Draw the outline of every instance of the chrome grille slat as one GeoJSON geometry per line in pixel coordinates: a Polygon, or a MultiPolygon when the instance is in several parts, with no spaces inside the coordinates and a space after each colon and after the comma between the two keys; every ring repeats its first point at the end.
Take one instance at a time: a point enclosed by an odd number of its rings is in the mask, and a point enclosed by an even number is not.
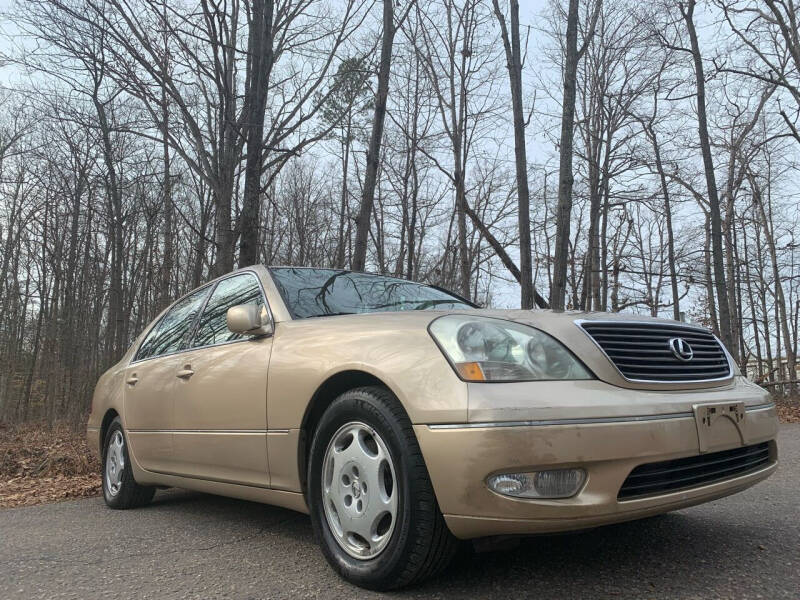
{"type": "Polygon", "coordinates": [[[769,463],[770,459],[769,442],[763,442],[756,445],[678,459],[640,465],[629,474],[618,493],[618,499],[625,500],[655,494],[672,492],[717,482],[732,477],[747,474],[769,463]]]}
{"type": "MultiPolygon", "coordinates": [[[[660,349],[646,348],[636,348],[636,358],[642,358],[641,354],[650,355],[650,354],[657,355],[666,355],[669,354],[660,349]]],[[[695,350],[695,355],[714,357],[718,357],[718,352],[714,350],[695,350]]],[[[611,352],[618,353],[630,352],[631,348],[618,348],[620,349],[606,347],[606,352],[611,353],[611,352]]]]}
{"type": "Polygon", "coordinates": [[[769,455],[768,447],[755,446],[747,449],[747,451],[741,454],[728,455],[723,452],[706,460],[701,464],[697,464],[687,461],[687,464],[662,468],[649,468],[637,473],[631,473],[628,478],[629,481],[639,480],[661,476],[672,473],[676,473],[701,469],[709,466],[741,461],[744,458],[749,459],[754,456],[760,460],[769,455]]]}
{"type": "MultiPolygon", "coordinates": [[[[633,346],[658,347],[662,346],[661,340],[656,341],[637,341],[633,342],[627,341],[619,341],[609,342],[605,341],[605,343],[614,346],[619,345],[627,347],[633,346]]],[[[712,344],[704,344],[703,347],[713,348],[712,344]]],[[[602,336],[597,336],[597,340],[602,340],[602,336]]],[[[675,336],[668,336],[671,337],[677,337],[675,336]]]]}
{"type": "MultiPolygon", "coordinates": [[[[610,346],[636,346],[640,345],[655,346],[660,345],[663,338],[653,336],[648,338],[635,341],[609,340],[603,336],[593,335],[597,340],[609,345],[610,346]]],[[[700,348],[707,349],[712,349],[715,347],[713,343],[707,341],[701,342],[687,338],[683,338],[689,342],[696,345],[700,348]]],[[[668,339],[672,337],[683,337],[683,336],[667,334],[665,337],[668,339]]],[[[630,339],[629,335],[626,339],[630,339]]]]}
{"type": "Polygon", "coordinates": [[[621,361],[615,361],[615,363],[619,368],[628,367],[633,369],[638,368],[643,368],[661,370],[683,370],[688,371],[707,370],[711,370],[709,365],[695,365],[691,364],[687,365],[643,365],[633,364],[621,361]]]}
{"type": "Polygon", "coordinates": [[[648,334],[653,332],[653,327],[657,327],[660,331],[668,331],[680,333],[695,334],[701,334],[705,333],[705,329],[698,327],[689,325],[679,324],[674,325],[655,322],[640,322],[624,321],[623,320],[611,322],[591,321],[592,324],[596,324],[599,331],[604,331],[613,333],[617,333],[620,326],[624,326],[625,331],[633,333],[641,333],[648,334]]]}
{"type": "Polygon", "coordinates": [[[645,339],[652,338],[658,338],[662,335],[686,336],[687,339],[703,342],[708,340],[702,336],[694,336],[689,333],[682,332],[675,330],[661,330],[656,332],[647,332],[631,331],[624,334],[616,333],[608,333],[601,331],[596,331],[594,332],[597,337],[626,340],[633,336],[638,336],[645,339]]]}
{"type": "MultiPolygon", "coordinates": [[[[614,353],[614,359],[617,361],[635,361],[639,362],[644,361],[650,361],[652,358],[660,356],[658,355],[645,357],[627,354],[614,353]]],[[[713,357],[705,357],[703,356],[697,357],[698,352],[695,352],[695,357],[692,362],[700,364],[704,361],[707,362],[711,361],[713,364],[717,364],[719,358],[713,357]]],[[[661,356],[667,356],[663,352],[661,356]]],[[[611,355],[610,351],[608,355],[611,355]]]]}
{"type": "Polygon", "coordinates": [[[633,381],[675,383],[721,380],[729,378],[732,374],[726,353],[716,338],[708,331],[695,327],[644,322],[611,322],[586,320],[577,322],[580,326],[604,352],[624,378],[633,381]],[[688,361],[679,360],[672,352],[669,342],[672,338],[681,338],[692,347],[693,357],[688,361]]]}

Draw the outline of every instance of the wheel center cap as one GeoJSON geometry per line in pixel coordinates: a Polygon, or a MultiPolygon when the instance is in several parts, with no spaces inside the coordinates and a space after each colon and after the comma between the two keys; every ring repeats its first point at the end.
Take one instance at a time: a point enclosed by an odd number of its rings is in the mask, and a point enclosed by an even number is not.
{"type": "Polygon", "coordinates": [[[354,498],[357,499],[361,496],[361,488],[358,479],[354,479],[352,482],[351,486],[352,492],[354,498]]]}

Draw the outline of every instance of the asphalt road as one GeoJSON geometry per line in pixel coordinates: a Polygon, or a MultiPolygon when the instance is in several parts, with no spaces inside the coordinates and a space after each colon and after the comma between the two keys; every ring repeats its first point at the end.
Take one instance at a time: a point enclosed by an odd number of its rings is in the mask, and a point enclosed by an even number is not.
{"type": "MultiPolygon", "coordinates": [[[[358,598],[380,597],[344,583],[328,567],[317,548],[307,516],[268,506],[180,491],[159,492],[151,507],[126,512],[107,510],[100,498],[0,511],[0,598],[295,598],[299,597],[358,598]]],[[[779,443],[782,465],[772,478],[736,496],[651,519],[566,535],[530,538],[514,549],[467,555],[436,580],[390,596],[398,598],[445,597],[548,598],[800,598],[800,424],[781,428],[779,443]]]]}

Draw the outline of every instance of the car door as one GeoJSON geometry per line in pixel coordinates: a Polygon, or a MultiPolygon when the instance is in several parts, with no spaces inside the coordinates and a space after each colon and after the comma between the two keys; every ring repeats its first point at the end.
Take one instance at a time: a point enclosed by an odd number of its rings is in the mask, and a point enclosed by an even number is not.
{"type": "Polygon", "coordinates": [[[174,399],[173,394],[176,383],[175,371],[180,362],[180,351],[184,349],[196,318],[210,289],[206,287],[191,294],[175,303],[148,332],[125,372],[124,407],[126,430],[133,455],[142,468],[153,471],[170,472],[173,458],[174,399]]]}
{"type": "Polygon", "coordinates": [[[268,315],[268,308],[260,282],[254,273],[244,272],[218,281],[198,321],[188,351],[181,354],[181,359],[175,367],[174,411],[175,421],[173,447],[176,473],[186,476],[248,485],[269,486],[269,477],[267,455],[267,373],[272,345],[271,337],[247,337],[232,333],[227,329],[226,314],[229,307],[245,304],[258,304],[268,315]]]}

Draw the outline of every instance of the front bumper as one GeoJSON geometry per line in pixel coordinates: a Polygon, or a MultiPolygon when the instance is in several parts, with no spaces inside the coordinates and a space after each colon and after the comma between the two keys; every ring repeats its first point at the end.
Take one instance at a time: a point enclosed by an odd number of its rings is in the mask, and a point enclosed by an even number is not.
{"type": "Polygon", "coordinates": [[[626,477],[638,465],[701,454],[697,420],[693,414],[684,412],[646,416],[581,419],[575,418],[510,423],[435,425],[415,425],[415,429],[430,475],[439,505],[452,532],[461,539],[498,535],[532,534],[572,530],[635,519],[697,504],[738,492],[769,476],[777,467],[777,419],[775,407],[763,396],[749,399],[743,426],[739,430],[730,422],[719,420],[713,427],[714,451],[769,441],[771,458],[767,464],[741,475],[686,489],[644,497],[618,500],[617,495],[626,477]],[[492,492],[486,485],[487,475],[503,472],[522,472],[565,467],[583,467],[587,473],[587,480],[579,493],[571,498],[555,500],[516,499],[492,492]]]}

